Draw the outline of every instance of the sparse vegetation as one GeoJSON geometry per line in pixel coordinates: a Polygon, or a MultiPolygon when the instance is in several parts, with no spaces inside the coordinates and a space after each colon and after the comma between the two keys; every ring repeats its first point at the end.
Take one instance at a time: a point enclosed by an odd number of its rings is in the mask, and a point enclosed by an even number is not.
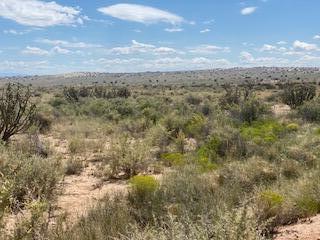
{"type": "Polygon", "coordinates": [[[1,233],[5,240],[47,240],[164,239],[244,239],[257,240],[270,239],[276,228],[281,225],[295,223],[299,219],[320,213],[319,138],[318,99],[314,99],[314,85],[298,86],[281,90],[282,85],[267,86],[247,81],[237,86],[229,85],[224,87],[207,85],[127,85],[119,86],[103,84],[49,88],[38,96],[32,96],[31,92],[40,90],[11,85],[4,92],[9,91],[7,98],[13,100],[14,115],[20,104],[13,99],[25,97],[27,113],[22,119],[29,122],[22,129],[12,135],[12,140],[0,145],[0,221],[1,233]],[[85,188],[87,179],[94,181],[89,183],[88,198],[94,198],[94,205],[88,200],[82,201],[80,208],[89,208],[83,216],[67,215],[55,210],[60,201],[64,203],[62,209],[67,212],[76,204],[85,188]],[[280,104],[281,99],[268,97],[284,91],[292,108],[288,114],[276,115],[271,112],[271,105],[280,104]],[[10,233],[6,229],[6,219],[23,214],[22,220],[15,222],[10,233]],[[79,189],[79,195],[64,195],[64,188],[79,189]],[[46,147],[46,156],[39,154],[38,148],[41,144],[46,147]],[[37,101],[37,115],[33,101],[37,101]],[[68,197],[72,200],[69,204],[65,202],[68,197]],[[95,194],[100,191],[107,196],[95,194]],[[36,141],[37,145],[32,142],[32,135],[36,141]]]}

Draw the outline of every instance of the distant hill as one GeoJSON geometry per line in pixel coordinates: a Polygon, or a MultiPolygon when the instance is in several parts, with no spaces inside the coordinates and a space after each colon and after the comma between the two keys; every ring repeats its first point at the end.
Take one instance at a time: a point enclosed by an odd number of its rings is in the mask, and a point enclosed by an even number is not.
{"type": "Polygon", "coordinates": [[[120,85],[153,84],[188,84],[192,85],[203,84],[221,84],[229,82],[240,83],[248,80],[263,83],[293,81],[320,82],[320,68],[292,68],[262,67],[255,68],[241,68],[219,69],[192,71],[158,72],[126,73],[110,73],[88,72],[79,72],[63,74],[37,76],[14,76],[0,77],[0,85],[9,82],[19,82],[25,84],[30,84],[38,86],[76,85],[86,85],[98,83],[102,83],[120,85]]]}

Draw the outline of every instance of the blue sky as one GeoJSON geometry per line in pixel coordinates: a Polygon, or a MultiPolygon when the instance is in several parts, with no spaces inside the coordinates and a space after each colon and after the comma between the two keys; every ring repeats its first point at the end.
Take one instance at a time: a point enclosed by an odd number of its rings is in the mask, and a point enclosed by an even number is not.
{"type": "Polygon", "coordinates": [[[80,71],[122,72],[187,70],[217,68],[267,66],[311,66],[320,67],[320,0],[242,0],[139,0],[115,1],[101,0],[97,1],[73,0],[58,0],[54,2],[41,0],[0,0],[0,74],[50,74],[80,71]]]}

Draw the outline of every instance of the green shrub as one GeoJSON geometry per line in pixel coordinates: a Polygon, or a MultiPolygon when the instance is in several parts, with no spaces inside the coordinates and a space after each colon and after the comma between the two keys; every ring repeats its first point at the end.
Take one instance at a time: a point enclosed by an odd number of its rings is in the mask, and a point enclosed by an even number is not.
{"type": "Polygon", "coordinates": [[[233,105],[230,109],[231,116],[241,122],[251,124],[255,121],[259,120],[267,111],[266,106],[259,101],[259,100],[252,98],[242,102],[238,105],[233,105]]]}
{"type": "Polygon", "coordinates": [[[241,127],[241,134],[245,139],[250,140],[258,144],[261,143],[272,143],[278,140],[278,138],[286,132],[286,127],[278,122],[274,120],[264,120],[262,121],[257,121],[252,123],[252,125],[248,125],[246,124],[241,127]]]}
{"type": "Polygon", "coordinates": [[[113,139],[108,154],[106,164],[109,164],[111,171],[111,178],[122,178],[126,179],[134,176],[138,174],[146,171],[151,161],[150,158],[150,151],[148,143],[144,141],[138,139],[133,141],[126,136],[124,136],[113,139]]]}
{"type": "Polygon", "coordinates": [[[162,154],[161,154],[160,158],[164,163],[165,165],[170,166],[182,166],[186,164],[185,156],[183,154],[179,153],[164,153],[162,154]]]}
{"type": "Polygon", "coordinates": [[[301,174],[301,166],[298,162],[290,160],[283,160],[281,163],[281,172],[283,176],[289,179],[294,179],[298,178],[301,174]]]}
{"type": "Polygon", "coordinates": [[[295,123],[291,123],[286,126],[286,127],[288,131],[292,131],[293,132],[298,131],[299,127],[299,125],[295,123]]]}
{"type": "Polygon", "coordinates": [[[194,105],[199,105],[202,101],[203,100],[199,97],[194,95],[188,95],[186,98],[187,103],[194,105]]]}
{"type": "Polygon", "coordinates": [[[72,103],[80,102],[78,101],[80,100],[79,97],[80,97],[79,94],[79,90],[74,87],[65,87],[63,90],[63,94],[66,100],[72,103]]]}
{"type": "Polygon", "coordinates": [[[297,208],[301,211],[303,215],[301,216],[311,216],[316,214],[320,212],[320,203],[319,199],[317,199],[311,196],[305,195],[307,196],[301,196],[300,198],[296,199],[297,208]]]}
{"type": "Polygon", "coordinates": [[[82,171],[84,166],[83,165],[82,161],[79,160],[75,158],[69,158],[66,163],[65,166],[65,170],[64,170],[66,175],[79,175],[82,171]]]}
{"type": "Polygon", "coordinates": [[[310,152],[306,151],[305,152],[303,148],[299,147],[292,147],[287,150],[286,154],[289,159],[292,159],[304,165],[309,167],[313,167],[315,163],[316,159],[316,157],[310,152]]]}
{"type": "Polygon", "coordinates": [[[192,138],[199,137],[202,135],[205,135],[205,129],[207,125],[207,122],[204,116],[200,114],[194,114],[189,120],[186,125],[185,130],[186,128],[186,134],[190,137],[194,137],[192,138]]]}
{"type": "Polygon", "coordinates": [[[258,193],[258,196],[256,200],[256,209],[255,213],[257,216],[259,222],[265,222],[268,229],[268,231],[272,231],[273,228],[279,224],[284,223],[286,223],[292,216],[287,215],[286,211],[288,210],[286,209],[285,208],[286,200],[283,195],[277,192],[270,190],[265,190],[263,191],[258,193]]]}
{"type": "Polygon", "coordinates": [[[221,107],[226,109],[230,106],[239,104],[241,101],[242,92],[241,91],[238,87],[232,87],[231,85],[227,85],[224,87],[225,93],[220,99],[220,105],[221,107]]]}
{"type": "Polygon", "coordinates": [[[246,144],[244,140],[238,131],[238,130],[231,128],[223,128],[216,132],[215,135],[209,137],[209,139],[198,149],[197,153],[200,158],[206,158],[212,162],[219,162],[224,159],[229,157],[236,158],[242,158],[246,156],[247,152],[247,148],[246,144]]]}
{"type": "Polygon", "coordinates": [[[219,150],[221,146],[222,143],[220,139],[215,136],[212,136],[209,141],[207,141],[204,145],[200,147],[197,153],[200,160],[201,159],[206,159],[213,163],[216,162],[219,155],[219,150]]]}
{"type": "Polygon", "coordinates": [[[269,210],[270,211],[274,212],[273,214],[274,216],[277,212],[277,208],[281,207],[284,201],[284,197],[281,195],[275,192],[268,190],[267,190],[260,193],[260,199],[266,206],[269,210]]]}
{"type": "Polygon", "coordinates": [[[271,184],[277,180],[278,176],[276,167],[272,164],[264,160],[260,159],[256,157],[253,157],[243,162],[233,162],[219,169],[218,173],[219,177],[218,181],[220,185],[226,188],[235,191],[235,202],[242,195],[238,192],[245,193],[250,193],[255,187],[262,186],[267,186],[271,184]]]}
{"type": "Polygon", "coordinates": [[[51,128],[52,124],[52,120],[48,117],[38,113],[38,114],[35,115],[35,124],[38,128],[40,133],[42,133],[43,134],[48,132],[51,128]]]}
{"type": "Polygon", "coordinates": [[[85,145],[84,141],[78,138],[74,138],[70,140],[68,144],[68,148],[70,152],[70,153],[74,154],[81,153],[85,151],[85,145]]]}
{"type": "Polygon", "coordinates": [[[215,163],[210,161],[209,158],[201,156],[197,158],[196,159],[195,163],[198,167],[201,173],[202,172],[209,172],[218,168],[218,165],[215,163]]]}
{"type": "Polygon", "coordinates": [[[179,153],[183,154],[185,153],[186,141],[186,136],[182,130],[179,130],[179,131],[175,137],[174,139],[174,143],[175,145],[176,151],[181,152],[179,153]]]}
{"type": "Polygon", "coordinates": [[[111,198],[107,197],[101,200],[97,206],[89,211],[87,215],[82,217],[78,222],[72,224],[67,222],[67,229],[64,221],[58,222],[56,226],[54,226],[49,235],[51,240],[68,240],[72,239],[83,240],[93,239],[98,240],[107,240],[120,239],[120,237],[126,235],[128,231],[129,226],[135,223],[134,219],[130,212],[127,201],[125,200],[123,196],[116,195],[111,198]]]}
{"type": "Polygon", "coordinates": [[[131,187],[133,192],[138,195],[142,198],[146,195],[151,194],[155,192],[159,185],[159,182],[152,176],[133,176],[129,181],[131,187]]]}
{"type": "Polygon", "coordinates": [[[320,104],[319,100],[315,101],[312,101],[304,103],[304,104],[297,109],[297,115],[303,119],[310,122],[320,122],[320,104]]]}
{"type": "Polygon", "coordinates": [[[29,157],[15,153],[9,152],[2,154],[2,162],[0,162],[1,175],[0,176],[0,205],[5,206],[12,210],[24,209],[26,203],[36,199],[39,200],[51,200],[54,195],[54,190],[60,178],[61,171],[59,163],[53,159],[45,159],[33,156],[34,157],[29,157]]]}
{"type": "Polygon", "coordinates": [[[67,104],[67,101],[61,97],[56,97],[52,99],[50,99],[49,104],[53,107],[58,108],[62,106],[67,104]]]}
{"type": "Polygon", "coordinates": [[[170,138],[170,134],[165,127],[160,124],[159,124],[149,129],[147,134],[147,138],[150,143],[154,146],[158,147],[157,156],[158,157],[160,157],[162,153],[165,153],[167,149],[167,147],[170,143],[172,139],[170,138]]]}

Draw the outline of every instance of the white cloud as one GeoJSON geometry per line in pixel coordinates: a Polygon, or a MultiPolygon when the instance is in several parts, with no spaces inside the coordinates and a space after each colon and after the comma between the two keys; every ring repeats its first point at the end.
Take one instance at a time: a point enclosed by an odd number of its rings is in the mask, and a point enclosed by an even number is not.
{"type": "Polygon", "coordinates": [[[36,42],[50,45],[63,47],[66,48],[84,48],[82,49],[89,48],[97,48],[102,47],[101,45],[88,43],[82,42],[71,42],[63,40],[58,40],[42,39],[38,39],[36,42]]]}
{"type": "Polygon", "coordinates": [[[215,22],[215,20],[213,19],[209,19],[211,20],[204,21],[203,24],[208,25],[214,24],[215,22]]]}
{"type": "Polygon", "coordinates": [[[14,29],[9,29],[7,30],[3,30],[4,35],[5,34],[18,35],[23,35],[29,32],[30,31],[18,31],[14,29]]]}
{"type": "Polygon", "coordinates": [[[277,47],[272,45],[266,44],[264,44],[262,48],[259,50],[263,52],[264,51],[273,51],[277,49],[277,47]]]}
{"type": "Polygon", "coordinates": [[[154,49],[153,53],[154,52],[157,55],[164,55],[177,53],[177,51],[175,49],[166,47],[161,47],[154,49]]]}
{"type": "Polygon", "coordinates": [[[245,7],[247,8],[244,8],[241,10],[241,14],[244,15],[248,15],[252,14],[256,11],[257,7],[245,7]]]}
{"type": "Polygon", "coordinates": [[[110,52],[108,53],[119,55],[125,55],[141,53],[140,54],[146,53],[150,53],[156,55],[166,55],[175,53],[179,53],[179,52],[172,48],[164,47],[156,47],[155,45],[142,43],[135,41],[137,40],[132,40],[132,44],[130,46],[118,47],[113,48],[107,51],[110,52]]]}
{"type": "Polygon", "coordinates": [[[243,50],[240,54],[240,60],[246,62],[253,62],[254,60],[254,58],[252,54],[248,52],[244,51],[243,50]]]}
{"type": "Polygon", "coordinates": [[[113,48],[109,50],[110,53],[117,54],[121,55],[121,54],[125,55],[137,53],[145,53],[150,51],[151,49],[152,51],[156,48],[154,45],[148,44],[140,43],[135,40],[132,40],[132,44],[130,46],[118,47],[113,48]]]}
{"type": "Polygon", "coordinates": [[[52,54],[53,53],[62,54],[67,54],[71,53],[71,51],[67,49],[62,48],[58,46],[55,46],[55,47],[51,49],[52,54]]]}
{"type": "Polygon", "coordinates": [[[155,8],[147,6],[134,4],[117,4],[106,7],[104,7],[97,9],[102,13],[122,20],[131,21],[147,24],[152,24],[160,22],[164,22],[169,23],[175,25],[184,22],[183,18],[175,14],[155,8]]]}
{"type": "Polygon", "coordinates": [[[293,44],[293,46],[295,49],[307,51],[315,51],[319,50],[317,45],[316,44],[312,44],[296,40],[293,44]]]}
{"type": "Polygon", "coordinates": [[[36,47],[27,46],[21,53],[23,54],[30,55],[43,56],[47,56],[57,54],[67,54],[71,53],[71,51],[67,49],[62,48],[58,46],[53,47],[51,50],[47,50],[36,47]]]}
{"type": "Polygon", "coordinates": [[[175,32],[181,32],[184,30],[181,28],[165,28],[167,29],[163,29],[167,32],[172,32],[170,33],[175,32]]]}
{"type": "Polygon", "coordinates": [[[6,19],[10,19],[20,24],[29,26],[44,27],[59,25],[74,25],[83,23],[83,19],[80,15],[80,10],[76,8],[65,6],[60,5],[54,2],[48,2],[37,0],[1,0],[0,5],[0,16],[6,19]]]}
{"type": "Polygon", "coordinates": [[[318,67],[319,65],[320,60],[320,56],[303,55],[302,57],[295,61],[295,63],[296,65],[309,67],[311,66],[318,67]]]}
{"type": "Polygon", "coordinates": [[[279,45],[286,45],[288,43],[285,41],[280,41],[276,43],[279,45]]]}
{"type": "Polygon", "coordinates": [[[250,53],[246,51],[242,51],[240,54],[240,61],[247,66],[251,66],[249,67],[256,66],[270,66],[268,67],[275,66],[285,66],[289,64],[289,60],[284,58],[268,57],[260,57],[256,58],[250,53]]]}
{"type": "Polygon", "coordinates": [[[200,33],[206,33],[211,32],[211,30],[207,28],[202,30],[201,29],[200,33]]]}
{"type": "Polygon", "coordinates": [[[6,61],[8,60],[0,62],[0,70],[5,71],[17,71],[21,72],[22,71],[26,71],[30,72],[31,69],[44,69],[48,67],[48,62],[46,61],[28,61],[30,62],[22,61],[6,61]]]}
{"type": "Polygon", "coordinates": [[[106,67],[110,67],[116,64],[129,64],[138,63],[142,61],[142,59],[138,58],[122,59],[118,58],[114,59],[98,58],[100,59],[91,59],[87,61],[83,61],[83,64],[88,65],[92,65],[94,66],[98,64],[103,65],[106,67]]]}
{"type": "Polygon", "coordinates": [[[22,52],[23,54],[32,55],[42,56],[46,56],[50,55],[50,52],[46,50],[38,48],[39,47],[35,47],[27,46],[22,52]]]}
{"type": "Polygon", "coordinates": [[[230,48],[228,47],[223,47],[212,45],[202,45],[198,46],[189,50],[190,53],[199,54],[211,54],[219,52],[230,52],[230,48]]]}
{"type": "Polygon", "coordinates": [[[320,35],[315,35],[313,38],[313,39],[318,40],[320,39],[320,35]]]}
{"type": "Polygon", "coordinates": [[[264,44],[259,50],[261,52],[269,52],[271,53],[276,52],[280,52],[282,53],[287,51],[287,48],[283,47],[276,46],[268,44],[264,44]]]}
{"type": "Polygon", "coordinates": [[[189,58],[171,57],[173,58],[166,58],[150,60],[145,61],[143,65],[144,68],[151,71],[154,70],[172,70],[201,69],[220,68],[224,68],[231,67],[232,65],[228,60],[224,59],[212,59],[203,57],[189,58]]]}

